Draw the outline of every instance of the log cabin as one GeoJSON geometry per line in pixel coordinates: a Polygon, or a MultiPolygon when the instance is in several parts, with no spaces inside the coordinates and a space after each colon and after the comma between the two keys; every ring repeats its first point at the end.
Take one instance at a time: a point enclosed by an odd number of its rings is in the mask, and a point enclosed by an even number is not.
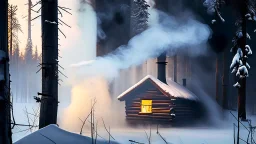
{"type": "Polygon", "coordinates": [[[168,85],[165,76],[165,67],[166,63],[165,61],[166,57],[159,57],[157,62],[158,66],[158,78],[153,77],[155,76],[148,75],[141,80],[133,86],[125,91],[116,98],[120,101],[125,101],[125,107],[126,119],[128,123],[141,123],[150,122],[164,124],[164,123],[179,124],[187,124],[191,122],[195,122],[196,120],[201,119],[204,115],[202,103],[201,103],[199,98],[185,87],[171,80],[168,80],[168,85]]]}

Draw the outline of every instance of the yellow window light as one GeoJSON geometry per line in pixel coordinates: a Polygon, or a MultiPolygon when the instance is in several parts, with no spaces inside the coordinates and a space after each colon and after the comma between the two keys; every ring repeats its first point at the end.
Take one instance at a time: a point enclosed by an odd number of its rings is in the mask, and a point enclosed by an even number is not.
{"type": "Polygon", "coordinates": [[[152,113],[152,100],[141,100],[141,112],[139,113],[152,113]]]}

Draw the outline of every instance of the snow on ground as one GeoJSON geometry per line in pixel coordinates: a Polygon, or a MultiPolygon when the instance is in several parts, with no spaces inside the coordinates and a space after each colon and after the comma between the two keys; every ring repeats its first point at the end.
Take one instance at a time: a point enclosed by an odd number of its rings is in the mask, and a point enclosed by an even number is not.
{"type": "MultiPolygon", "coordinates": [[[[200,128],[159,128],[159,131],[162,137],[164,137],[166,141],[170,144],[233,144],[233,129],[231,128],[214,128],[202,127],[200,128]]],[[[147,144],[148,142],[147,137],[145,132],[145,130],[149,136],[150,131],[149,128],[143,128],[141,127],[137,129],[126,128],[128,129],[113,129],[111,133],[115,140],[121,144],[130,144],[132,143],[128,140],[133,140],[138,142],[147,144]]],[[[156,134],[156,126],[152,126],[151,133],[152,134],[151,141],[152,144],[164,144],[164,142],[158,134],[156,134]]],[[[241,128],[241,137],[244,139],[248,138],[247,137],[247,132],[245,129],[241,128]]],[[[99,131],[99,135],[100,135],[106,139],[108,138],[108,136],[106,132],[102,129],[103,130],[99,131]]],[[[89,131],[87,132],[88,136],[89,136],[89,131]]]]}
{"type": "MultiPolygon", "coordinates": [[[[162,136],[171,144],[233,144],[233,130],[229,128],[220,129],[218,128],[160,128],[159,131],[162,136]]],[[[149,128],[129,129],[113,129],[111,133],[117,142],[121,144],[130,144],[129,140],[132,140],[143,143],[148,143],[147,138],[145,130],[149,136],[149,128]]],[[[43,132],[43,134],[47,134],[47,136],[54,140],[58,144],[70,144],[67,142],[77,142],[76,144],[83,142],[87,143],[86,142],[90,143],[90,139],[87,137],[82,137],[79,135],[70,134],[72,135],[63,134],[66,136],[62,136],[63,132],[59,133],[60,130],[55,131],[43,132]]],[[[156,134],[156,127],[152,127],[151,131],[152,135],[151,140],[152,144],[164,144],[164,141],[160,137],[160,136],[156,134]]],[[[38,133],[34,133],[34,136],[36,139],[37,144],[39,140],[45,144],[48,140],[41,137],[38,133]]],[[[107,142],[108,138],[108,135],[103,129],[99,131],[99,135],[103,137],[107,142]]],[[[247,133],[245,129],[240,130],[242,134],[242,138],[246,139],[247,133]]],[[[23,142],[28,142],[29,138],[27,137],[23,142]]],[[[34,138],[31,138],[31,142],[34,142],[34,138]]],[[[19,142],[15,144],[25,144],[20,142],[19,142]]],[[[87,134],[89,135],[89,130],[87,134]]],[[[26,143],[27,144],[31,143],[26,143]]]]}
{"type": "MultiPolygon", "coordinates": [[[[208,126],[203,122],[201,122],[203,126],[194,127],[180,128],[173,128],[159,127],[159,131],[162,136],[171,144],[233,144],[234,139],[233,136],[234,133],[233,128],[233,123],[237,123],[234,117],[227,110],[225,113],[225,119],[220,122],[218,126],[208,126]]],[[[122,144],[131,144],[128,140],[132,140],[143,143],[148,143],[147,138],[145,130],[149,136],[150,131],[149,127],[139,127],[137,128],[115,129],[112,130],[112,134],[116,141],[122,144]]],[[[156,134],[156,126],[152,126],[151,130],[152,136],[151,140],[152,144],[164,144],[165,142],[161,139],[159,135],[156,134]]],[[[240,128],[240,137],[246,141],[248,135],[248,131],[242,126],[240,128]]],[[[256,124],[256,116],[251,117],[247,117],[252,120],[254,127],[256,124]]],[[[245,122],[242,123],[246,126],[249,125],[245,122]]],[[[256,140],[256,136],[254,133],[254,137],[256,140]]],[[[107,137],[107,134],[102,136],[107,137]]],[[[235,115],[237,113],[233,112],[235,115]]],[[[105,133],[107,132],[102,132],[105,133]]]]}
{"type": "MultiPolygon", "coordinates": [[[[52,143],[61,144],[87,144],[92,143],[92,139],[88,137],[66,131],[61,129],[56,126],[58,125],[50,125],[37,131],[31,134],[16,142],[15,144],[54,144],[52,143]]],[[[109,142],[105,141],[99,140],[98,139],[97,144],[105,144],[109,142]]],[[[112,144],[116,144],[116,142],[111,142],[112,144]]]]}
{"type": "MultiPolygon", "coordinates": [[[[32,115],[38,112],[39,112],[39,104],[35,103],[14,103],[13,105],[13,109],[15,121],[16,124],[23,124],[27,125],[30,123],[32,125],[38,125],[39,120],[32,115]],[[26,111],[31,114],[26,115],[26,111]],[[28,119],[27,116],[30,116],[29,117],[29,121],[28,123],[28,119]],[[35,119],[35,123],[34,121],[35,119]]],[[[15,126],[13,130],[12,129],[13,135],[13,140],[14,142],[22,138],[27,135],[28,135],[32,132],[36,130],[38,128],[35,128],[31,129],[31,131],[27,128],[29,127],[19,126],[15,126]]]]}
{"type": "MultiPolygon", "coordinates": [[[[233,144],[233,123],[236,123],[236,121],[232,115],[227,110],[224,115],[226,119],[219,121],[218,125],[213,126],[209,126],[209,125],[206,121],[200,122],[201,126],[194,127],[178,128],[179,127],[172,128],[160,127],[159,130],[160,134],[171,144],[233,144]]],[[[130,140],[137,141],[143,143],[148,143],[147,138],[145,132],[145,130],[149,136],[149,127],[143,126],[131,128],[129,127],[120,127],[119,129],[117,124],[115,127],[111,128],[111,133],[117,142],[121,144],[131,144],[130,140]]],[[[24,112],[25,108],[31,113],[38,108],[39,104],[29,104],[15,103],[14,106],[15,110],[14,113],[16,117],[16,123],[20,123],[27,124],[27,120],[26,115],[24,112]]],[[[20,139],[32,133],[27,131],[15,133],[19,131],[27,128],[21,127],[16,127],[13,131],[13,141],[15,142],[20,139]]],[[[152,126],[152,131],[151,129],[152,136],[151,140],[152,144],[164,144],[164,141],[160,137],[160,136],[156,134],[156,126],[152,126]]],[[[103,139],[108,140],[108,135],[104,128],[105,127],[99,127],[98,133],[103,139]]],[[[87,137],[80,138],[85,142],[89,139],[90,133],[90,128],[85,127],[83,134],[87,137]]],[[[248,133],[246,129],[241,126],[241,138],[246,139],[248,133]]],[[[256,116],[252,116],[254,117],[247,117],[252,120],[254,127],[256,124],[256,116]]],[[[59,136],[56,131],[51,136],[57,137],[59,136]]],[[[60,130],[56,130],[66,134],[69,132],[64,132],[60,130]]],[[[82,136],[75,135],[75,137],[80,137],[76,139],[78,139],[82,136]]],[[[72,136],[73,135],[71,132],[71,137],[68,139],[73,139],[72,136]]],[[[62,144],[62,141],[56,144],[62,144]]],[[[32,132],[36,131],[36,129],[33,129],[32,132]]],[[[235,116],[237,112],[233,112],[235,116]]],[[[249,124],[243,123],[247,126],[249,124]]],[[[79,133],[78,131],[74,133],[79,133]]],[[[254,135],[254,136],[256,140],[256,136],[254,135]]]]}
{"type": "MultiPolygon", "coordinates": [[[[173,144],[232,144],[233,139],[232,130],[223,130],[195,129],[160,129],[160,134],[165,138],[168,143],[173,144]]],[[[116,137],[117,141],[123,144],[129,144],[131,143],[127,140],[134,140],[138,142],[144,143],[148,143],[147,138],[145,132],[140,130],[141,131],[126,131],[125,133],[120,131],[119,132],[117,131],[112,134],[116,137]]],[[[164,144],[164,142],[159,135],[156,134],[156,129],[152,129],[152,138],[151,140],[152,144],[164,144]]],[[[146,130],[147,134],[149,135],[149,129],[146,130]]]]}

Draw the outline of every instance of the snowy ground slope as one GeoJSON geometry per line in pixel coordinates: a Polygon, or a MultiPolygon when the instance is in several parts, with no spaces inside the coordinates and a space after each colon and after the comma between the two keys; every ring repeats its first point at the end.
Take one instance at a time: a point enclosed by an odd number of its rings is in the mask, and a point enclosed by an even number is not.
{"type": "MultiPolygon", "coordinates": [[[[181,129],[177,128],[163,128],[159,129],[160,134],[161,134],[169,144],[233,144],[233,130],[231,129],[220,129],[198,128],[190,128],[186,129],[182,128],[181,129]]],[[[144,128],[146,129],[122,129],[116,130],[118,129],[113,129],[111,133],[117,142],[123,144],[130,144],[132,143],[128,140],[133,140],[141,143],[148,144],[147,135],[146,137],[145,130],[149,136],[149,128],[144,128]]],[[[156,128],[154,127],[151,131],[151,143],[154,144],[165,144],[165,143],[157,133],[156,135],[156,128]]],[[[241,132],[242,138],[246,139],[247,138],[247,134],[246,130],[242,129],[241,132]]],[[[102,135],[103,131],[102,131],[98,133],[103,137],[107,138],[109,136],[105,135],[102,135]]]]}
{"type": "MultiPolygon", "coordinates": [[[[164,128],[160,128],[159,131],[162,136],[171,144],[233,144],[233,129],[216,129],[202,128],[184,129],[172,128],[168,129],[164,128]]],[[[50,128],[45,130],[43,129],[36,132],[26,137],[15,143],[16,144],[52,144],[51,140],[58,144],[71,144],[75,143],[78,144],[91,143],[91,139],[89,137],[85,137],[80,135],[67,132],[60,129],[55,126],[51,126],[50,128]]],[[[144,128],[140,128],[138,129],[113,129],[112,134],[116,141],[121,144],[130,144],[129,140],[132,140],[143,143],[148,143],[147,138],[145,130],[149,136],[149,128],[142,129],[144,128]]],[[[164,144],[164,141],[160,137],[160,136],[156,134],[156,130],[153,126],[151,131],[152,135],[151,140],[152,144],[164,144]]],[[[245,129],[242,129],[241,134],[242,132],[242,138],[246,139],[247,133],[245,129]]],[[[107,139],[108,135],[101,135],[106,132],[100,131],[99,134],[107,139]]],[[[103,144],[108,142],[99,141],[98,144],[103,144]]]]}
{"type": "MultiPolygon", "coordinates": [[[[208,123],[204,122],[204,121],[199,123],[205,125],[203,126],[187,128],[165,128],[163,127],[159,128],[161,134],[169,143],[176,144],[233,144],[233,123],[236,123],[236,121],[232,115],[227,110],[224,115],[225,115],[225,119],[216,123],[219,125],[209,127],[208,123]]],[[[130,144],[129,140],[133,140],[144,143],[148,143],[146,137],[145,130],[149,135],[149,128],[140,126],[141,127],[131,128],[127,127],[115,128],[120,126],[116,125],[111,127],[111,133],[117,142],[121,144],[130,144]]],[[[19,123],[27,124],[27,120],[26,116],[23,111],[26,105],[29,112],[33,112],[31,110],[32,108],[36,110],[39,105],[37,104],[15,104],[14,106],[15,108],[16,122],[19,123]]],[[[51,137],[56,138],[63,134],[69,134],[74,135],[75,139],[80,139],[81,136],[76,134],[65,132],[57,129],[53,129],[53,131],[48,133],[51,137]],[[56,133],[60,132],[60,134],[56,133]]],[[[152,126],[152,144],[164,144],[163,140],[156,134],[156,126],[152,126]]],[[[25,136],[30,134],[30,132],[14,133],[20,130],[16,127],[14,131],[13,137],[15,142],[25,136]]],[[[103,126],[98,130],[98,134],[104,138],[104,139],[108,140],[108,135],[103,126]]],[[[84,135],[86,135],[89,137],[83,137],[82,139],[84,144],[89,138],[90,134],[90,128],[85,127],[84,131],[84,135]]],[[[241,138],[246,139],[248,132],[241,126],[241,138]]],[[[253,125],[256,126],[256,116],[251,117],[249,116],[248,118],[253,120],[253,125]]],[[[34,133],[37,135],[34,135],[37,141],[32,144],[39,144],[38,134],[34,133]]],[[[48,144],[43,142],[45,142],[46,138],[42,138],[42,140],[43,144],[48,144]]],[[[23,143],[18,142],[15,144],[23,144],[23,143]]],[[[61,140],[60,144],[65,144],[61,140]]],[[[20,127],[22,130],[27,128],[20,127]]],[[[235,116],[237,112],[233,112],[235,116]]],[[[213,117],[216,114],[212,113],[213,117]]],[[[68,139],[73,139],[72,136],[68,139]]],[[[61,139],[63,141],[63,135],[61,139]]],[[[69,140],[64,142],[70,142],[69,140]]],[[[248,125],[245,123],[246,127],[248,125]]],[[[256,135],[254,135],[256,140],[256,135]]],[[[64,136],[66,138],[69,136],[64,136]]],[[[69,143],[73,144],[73,142],[69,143]]],[[[24,143],[29,144],[31,143],[24,143]]]]}
{"type": "MultiPolygon", "coordinates": [[[[233,144],[234,139],[233,137],[234,133],[233,128],[233,123],[238,123],[235,119],[230,113],[229,111],[226,111],[224,115],[225,115],[225,119],[219,121],[217,126],[208,126],[208,123],[200,122],[203,125],[194,127],[180,128],[167,128],[164,126],[160,127],[159,130],[160,134],[171,144],[233,144]]],[[[128,140],[133,140],[139,142],[147,144],[148,142],[145,130],[149,136],[149,127],[144,127],[140,126],[135,128],[112,128],[111,133],[114,138],[118,142],[122,144],[131,144],[128,140]]],[[[152,126],[151,131],[152,136],[151,143],[154,144],[166,144],[157,133],[156,135],[156,126],[152,126]]],[[[248,132],[245,128],[241,126],[240,129],[240,137],[245,140],[247,140],[248,132]]],[[[99,134],[105,138],[109,138],[104,129],[101,130],[99,130],[99,134]]],[[[249,116],[248,118],[253,120],[253,125],[256,126],[256,116],[249,116]]],[[[245,122],[242,123],[247,127],[249,125],[245,122]]],[[[254,133],[254,137],[256,140],[256,136],[254,133]]],[[[236,116],[236,112],[231,112],[235,114],[236,116]]],[[[89,130],[87,133],[89,137],[89,130]]],[[[240,142],[243,143],[243,141],[240,142]]]]}
{"type": "MultiPolygon", "coordinates": [[[[61,144],[87,144],[92,143],[91,138],[84,136],[79,135],[74,133],[68,132],[64,130],[61,129],[55,125],[50,125],[37,131],[31,134],[16,142],[14,143],[17,144],[54,144],[52,143],[61,144]]],[[[105,141],[101,141],[99,140],[98,139],[97,144],[106,144],[109,142],[105,141]]],[[[115,142],[110,142],[113,144],[118,144],[115,142]]]]}
{"type": "MultiPolygon", "coordinates": [[[[39,118],[34,116],[34,114],[38,113],[40,110],[40,105],[37,103],[14,103],[13,105],[13,109],[15,121],[18,124],[23,124],[27,125],[29,124],[37,126],[39,125],[39,118]],[[31,113],[28,115],[26,114],[26,109],[28,113],[31,113]],[[27,115],[28,117],[29,116],[29,123],[28,120],[27,115]]],[[[13,130],[12,129],[13,135],[12,134],[13,142],[15,142],[28,135],[37,130],[38,130],[38,127],[36,127],[30,130],[29,127],[23,126],[15,126],[13,130]]],[[[61,115],[63,111],[64,107],[61,103],[59,106],[58,114],[61,115]]]]}
{"type": "MultiPolygon", "coordinates": [[[[199,129],[160,129],[160,133],[165,139],[168,143],[173,144],[232,144],[233,140],[232,130],[219,130],[199,129]]],[[[118,132],[112,134],[115,135],[117,141],[123,144],[130,144],[129,140],[134,140],[138,142],[144,143],[148,143],[146,135],[144,131],[132,131],[128,132],[128,130],[126,133],[118,132]]],[[[151,140],[152,144],[163,144],[165,143],[161,138],[160,136],[156,134],[156,130],[154,128],[152,131],[152,138],[151,140]]],[[[149,129],[146,130],[147,134],[149,135],[149,129]]]]}
{"type": "MultiPolygon", "coordinates": [[[[233,130],[230,126],[232,123],[230,125],[216,128],[200,127],[202,128],[159,128],[160,134],[171,144],[233,144],[233,130]]],[[[138,127],[133,129],[129,128],[121,129],[112,129],[111,133],[117,142],[121,144],[130,144],[129,140],[132,140],[143,143],[148,143],[147,138],[145,130],[149,136],[149,128],[138,127]]],[[[58,128],[52,128],[45,131],[41,133],[52,139],[58,144],[73,144],[74,142],[77,144],[90,142],[90,138],[81,136],[77,134],[66,132],[58,128]]],[[[33,143],[42,144],[48,144],[49,140],[38,133],[40,130],[36,132],[15,143],[16,144],[35,144],[33,143]]],[[[160,137],[160,136],[156,134],[156,127],[152,125],[152,131],[151,129],[152,136],[151,140],[152,144],[164,144],[164,141],[160,137]]],[[[246,139],[248,134],[246,130],[241,127],[241,138],[246,139]]],[[[108,136],[103,128],[97,133],[106,139],[108,139],[108,136]]],[[[97,142],[100,144],[105,142],[97,142]]],[[[89,136],[89,131],[88,134],[89,136]]]]}

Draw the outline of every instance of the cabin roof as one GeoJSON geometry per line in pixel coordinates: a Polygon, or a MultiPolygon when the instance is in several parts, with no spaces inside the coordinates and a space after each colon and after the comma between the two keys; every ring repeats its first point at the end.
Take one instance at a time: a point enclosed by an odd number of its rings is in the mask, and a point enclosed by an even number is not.
{"type": "Polygon", "coordinates": [[[125,91],[116,98],[121,101],[125,100],[126,97],[129,97],[130,93],[134,92],[136,92],[132,94],[142,93],[140,92],[146,89],[144,87],[144,89],[142,88],[144,84],[145,85],[150,81],[154,83],[155,87],[157,87],[163,93],[167,96],[171,96],[174,97],[187,99],[194,100],[198,100],[198,97],[186,88],[184,86],[180,85],[177,83],[171,80],[169,80],[167,81],[168,85],[162,82],[153,76],[149,75],[148,75],[145,77],[137,83],[125,91]]]}

